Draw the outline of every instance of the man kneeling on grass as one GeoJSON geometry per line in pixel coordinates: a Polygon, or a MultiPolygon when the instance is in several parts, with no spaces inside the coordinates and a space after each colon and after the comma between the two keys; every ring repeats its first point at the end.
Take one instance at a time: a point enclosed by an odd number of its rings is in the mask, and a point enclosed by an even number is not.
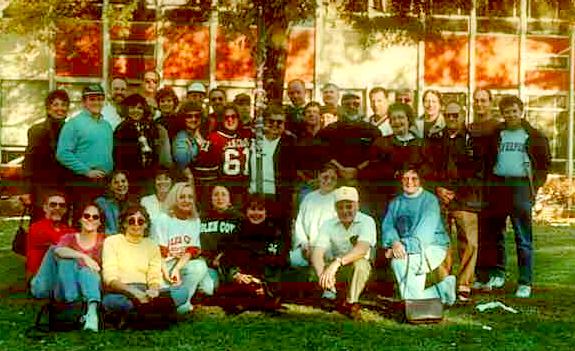
{"type": "Polygon", "coordinates": [[[370,275],[371,267],[369,260],[371,247],[376,244],[376,228],[374,219],[358,211],[358,202],[359,196],[357,190],[352,187],[339,187],[335,192],[337,218],[326,220],[320,229],[312,254],[311,261],[319,280],[319,284],[323,291],[322,299],[329,300],[334,300],[336,296],[336,281],[345,281],[349,285],[345,302],[341,305],[341,312],[355,319],[360,318],[360,307],[358,300],[370,275]],[[326,266],[325,256],[326,251],[331,251],[336,258],[326,266]]]}

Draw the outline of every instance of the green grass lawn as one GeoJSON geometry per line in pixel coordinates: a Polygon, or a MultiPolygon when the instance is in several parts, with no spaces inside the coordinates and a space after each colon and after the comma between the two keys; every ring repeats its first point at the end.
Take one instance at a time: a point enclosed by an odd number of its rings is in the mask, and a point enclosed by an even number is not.
{"type": "Polygon", "coordinates": [[[364,309],[362,322],[351,321],[335,312],[329,313],[309,307],[287,305],[287,311],[280,316],[269,316],[261,313],[249,312],[236,316],[227,316],[217,307],[201,308],[188,320],[167,331],[122,331],[106,330],[96,334],[77,332],[51,334],[47,336],[30,338],[26,331],[33,323],[40,305],[18,290],[22,285],[24,260],[11,252],[10,245],[16,222],[0,222],[0,350],[163,350],[386,350],[390,349],[411,350],[493,350],[574,350],[575,313],[575,230],[568,228],[536,227],[536,250],[534,295],[531,299],[521,300],[513,297],[516,265],[512,232],[508,233],[509,265],[508,283],[505,292],[474,295],[472,303],[453,307],[446,311],[445,321],[438,325],[414,326],[387,319],[373,311],[364,309]],[[480,313],[473,310],[476,303],[498,300],[520,311],[517,315],[499,310],[480,313]]]}

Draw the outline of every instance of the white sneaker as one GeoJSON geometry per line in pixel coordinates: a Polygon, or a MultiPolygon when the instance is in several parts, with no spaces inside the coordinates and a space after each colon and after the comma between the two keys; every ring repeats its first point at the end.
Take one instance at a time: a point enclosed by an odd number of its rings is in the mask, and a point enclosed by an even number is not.
{"type": "Polygon", "coordinates": [[[177,307],[177,313],[181,315],[185,315],[190,313],[192,312],[194,308],[190,301],[187,301],[187,302],[177,307]]]}
{"type": "Polygon", "coordinates": [[[531,295],[531,286],[525,285],[519,285],[516,291],[515,296],[519,298],[529,298],[531,295]]]}
{"type": "Polygon", "coordinates": [[[505,284],[505,279],[504,277],[496,276],[492,276],[487,283],[485,283],[483,288],[486,290],[490,290],[502,288],[505,284]]]}
{"type": "Polygon", "coordinates": [[[446,305],[450,306],[454,304],[456,300],[456,293],[455,289],[456,283],[456,279],[454,275],[449,275],[442,280],[439,284],[439,287],[441,294],[442,303],[446,305]]]}
{"type": "Polygon", "coordinates": [[[83,330],[86,330],[94,332],[98,332],[99,327],[98,326],[99,321],[97,313],[87,313],[84,317],[84,325],[83,330]]]}

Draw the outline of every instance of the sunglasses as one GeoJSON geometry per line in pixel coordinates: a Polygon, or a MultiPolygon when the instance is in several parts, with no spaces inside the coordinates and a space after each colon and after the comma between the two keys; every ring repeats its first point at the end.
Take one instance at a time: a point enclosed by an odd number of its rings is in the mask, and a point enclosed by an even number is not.
{"type": "Polygon", "coordinates": [[[86,220],[91,220],[89,219],[98,220],[100,219],[100,215],[96,214],[83,213],[82,218],[86,220]]]}
{"type": "Polygon", "coordinates": [[[146,222],[146,220],[144,218],[140,217],[129,217],[128,220],[128,225],[134,225],[143,226],[146,222]]]}
{"type": "Polygon", "coordinates": [[[65,202],[49,202],[48,204],[49,208],[54,209],[59,207],[60,208],[66,208],[66,206],[67,206],[65,202]]]}

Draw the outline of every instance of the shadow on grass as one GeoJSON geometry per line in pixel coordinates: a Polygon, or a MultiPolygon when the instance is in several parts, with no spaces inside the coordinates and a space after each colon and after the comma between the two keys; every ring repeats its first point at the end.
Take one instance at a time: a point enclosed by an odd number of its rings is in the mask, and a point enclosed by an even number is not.
{"type": "Polygon", "coordinates": [[[573,273],[575,254],[570,248],[575,238],[570,228],[536,227],[535,260],[536,278],[532,299],[514,299],[516,268],[515,250],[512,233],[507,234],[508,278],[505,289],[486,293],[474,293],[472,303],[455,306],[446,310],[444,322],[436,325],[411,326],[403,323],[376,309],[386,307],[384,300],[375,302],[376,306],[366,305],[362,311],[363,321],[357,323],[336,312],[327,312],[304,303],[285,303],[286,310],[276,317],[260,312],[248,312],[232,316],[226,315],[219,307],[201,307],[188,319],[166,331],[127,331],[105,330],[97,334],[87,334],[82,332],[56,333],[36,338],[27,338],[26,333],[40,307],[40,302],[28,299],[18,286],[22,287],[24,259],[9,252],[9,244],[14,230],[3,225],[0,229],[0,330],[0,350],[115,350],[275,350],[381,350],[385,349],[416,350],[474,349],[493,350],[573,349],[575,324],[575,291],[573,273]],[[476,303],[498,300],[518,310],[518,314],[496,310],[480,313],[475,310],[476,303]]]}

